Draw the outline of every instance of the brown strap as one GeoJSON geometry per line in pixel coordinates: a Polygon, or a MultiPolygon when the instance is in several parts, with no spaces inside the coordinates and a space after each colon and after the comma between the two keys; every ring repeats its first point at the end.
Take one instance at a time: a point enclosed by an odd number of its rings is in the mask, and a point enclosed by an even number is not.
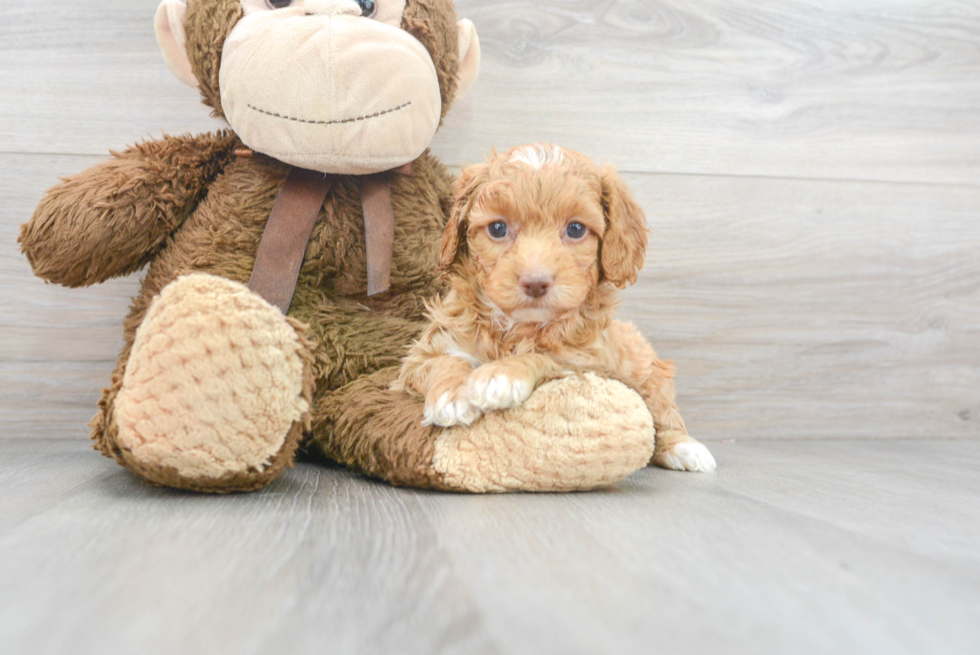
{"type": "Polygon", "coordinates": [[[275,203],[261,240],[254,268],[249,284],[249,289],[286,313],[294,295],[301,267],[314,225],[335,178],[318,172],[293,167],[290,171],[275,203]]]}
{"type": "Polygon", "coordinates": [[[395,232],[394,215],[391,198],[390,173],[414,177],[413,165],[410,163],[388,172],[359,177],[360,192],[365,223],[365,233],[367,254],[368,296],[373,296],[386,292],[390,287],[391,272],[395,232]]]}
{"type": "Polygon", "coordinates": [[[387,173],[363,176],[359,180],[365,227],[365,234],[367,253],[367,270],[368,286],[367,293],[369,297],[383,293],[390,288],[390,276],[393,256],[394,236],[394,215],[391,201],[390,180],[387,173]]]}

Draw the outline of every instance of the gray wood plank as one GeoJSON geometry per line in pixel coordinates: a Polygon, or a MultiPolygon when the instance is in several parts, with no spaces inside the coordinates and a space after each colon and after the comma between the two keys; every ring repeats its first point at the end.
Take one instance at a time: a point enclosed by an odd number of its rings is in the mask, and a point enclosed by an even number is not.
{"type": "Polygon", "coordinates": [[[621,314],[636,321],[662,356],[677,360],[680,407],[692,432],[710,439],[824,437],[980,437],[980,262],[975,253],[980,237],[980,195],[970,188],[683,176],[628,176],[650,218],[653,239],[641,280],[624,297],[621,314]]]}
{"type": "Polygon", "coordinates": [[[80,453],[78,444],[31,444],[31,448],[53,456],[13,467],[23,480],[25,467],[34,475],[34,489],[4,499],[5,511],[30,515],[0,534],[0,551],[5,561],[0,567],[0,635],[13,653],[102,652],[260,653],[279,649],[289,635],[279,628],[298,610],[315,601],[311,625],[302,627],[299,652],[330,652],[495,653],[465,595],[461,595],[431,532],[414,520],[415,510],[399,501],[397,490],[381,485],[368,485],[345,473],[305,465],[265,493],[227,498],[196,496],[143,485],[122,468],[93,453],[80,453]],[[97,461],[99,470],[89,485],[57,493],[46,487],[78,472],[66,454],[97,461]],[[51,631],[52,609],[60,607],[57,630],[51,631]]]}
{"type": "Polygon", "coordinates": [[[980,637],[980,482],[975,474],[980,442],[741,442],[713,445],[722,468],[715,475],[689,475],[648,468],[607,490],[583,494],[485,497],[445,495],[389,488],[336,469],[302,464],[263,493],[226,497],[204,497],[140,485],[129,473],[77,444],[45,441],[0,442],[0,636],[11,652],[257,653],[274,649],[292,652],[513,653],[760,653],[973,653],[980,637]]]}
{"type": "MultiPolygon", "coordinates": [[[[737,177],[627,174],[627,180],[648,212],[652,234],[647,266],[637,285],[625,294],[620,316],[637,322],[663,357],[677,360],[679,403],[693,433],[708,440],[767,438],[980,437],[980,351],[976,347],[980,322],[980,262],[974,252],[980,237],[980,191],[972,187],[803,181],[737,177]]],[[[102,386],[106,385],[121,342],[121,321],[138,284],[135,276],[89,289],[69,290],[34,279],[15,243],[17,228],[57,176],[79,171],[97,158],[0,154],[0,168],[10,172],[0,182],[0,270],[0,438],[82,436],[102,386]]]]}
{"type": "MultiPolygon", "coordinates": [[[[980,7],[974,2],[821,2],[810,0],[780,2],[695,0],[483,2],[459,0],[459,13],[476,21],[485,50],[483,74],[473,93],[452,112],[434,147],[451,164],[479,160],[489,148],[540,140],[557,142],[601,158],[609,156],[631,171],[892,180],[976,185],[980,168],[980,131],[976,117],[980,108],[980,7]]],[[[0,151],[98,154],[162,132],[195,132],[217,127],[193,91],[172,78],[158,55],[151,22],[157,0],[53,0],[43,3],[3,3],[0,10],[0,151]]]]}
{"type": "Polygon", "coordinates": [[[686,476],[650,469],[637,473],[607,496],[577,495],[539,504],[524,498],[478,499],[480,514],[449,499],[429,506],[433,520],[459,543],[449,549],[453,559],[476,574],[470,581],[492,628],[524,636],[527,652],[818,652],[971,652],[977,642],[980,592],[976,553],[978,484],[972,469],[959,457],[977,458],[977,443],[910,444],[903,442],[845,444],[864,456],[842,461],[839,444],[774,443],[712,444],[721,466],[716,476],[686,476]],[[969,484],[969,496],[907,479],[919,467],[969,484]],[[913,547],[894,539],[892,519],[902,516],[904,532],[923,535],[913,547]],[[904,465],[886,473],[876,466],[875,457],[883,451],[890,460],[905,458],[904,465]],[[541,607],[546,607],[559,627],[553,631],[541,630],[541,607]],[[838,476],[824,474],[833,469],[850,479],[850,494],[837,490],[838,476]],[[506,568],[496,562],[500,551],[509,552],[506,568]]]}
{"type": "Polygon", "coordinates": [[[106,386],[122,341],[122,324],[131,298],[139,289],[137,275],[90,288],[70,289],[45,283],[33,275],[16,242],[20,224],[28,220],[45,190],[57,182],[59,177],[78,172],[99,161],[101,157],[52,156],[44,155],[20,156],[0,155],[0,197],[3,201],[0,205],[0,439],[24,437],[88,439],[87,424],[94,414],[101,387],[106,386]]]}
{"type": "Polygon", "coordinates": [[[85,443],[47,440],[7,440],[0,446],[1,470],[0,489],[0,538],[12,531],[22,522],[35,517],[57,504],[82,492],[85,488],[100,485],[106,474],[114,472],[106,460],[85,447],[85,443]]]}

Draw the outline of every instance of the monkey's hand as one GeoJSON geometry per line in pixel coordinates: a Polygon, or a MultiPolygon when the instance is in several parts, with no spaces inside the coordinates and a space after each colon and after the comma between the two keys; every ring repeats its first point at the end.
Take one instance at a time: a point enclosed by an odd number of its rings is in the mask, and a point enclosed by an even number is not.
{"type": "Polygon", "coordinates": [[[19,242],[36,275],[50,281],[73,287],[90,285],[139,270],[159,252],[168,237],[192,211],[229,160],[240,143],[231,131],[214,134],[165,138],[139,144],[120,153],[113,153],[113,158],[72,177],[66,178],[48,192],[39,204],[32,219],[21,227],[19,242]]]}

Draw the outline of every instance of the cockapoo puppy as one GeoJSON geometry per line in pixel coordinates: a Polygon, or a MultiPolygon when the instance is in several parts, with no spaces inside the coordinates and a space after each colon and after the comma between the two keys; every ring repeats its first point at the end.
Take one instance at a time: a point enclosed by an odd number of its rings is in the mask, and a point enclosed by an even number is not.
{"type": "Polygon", "coordinates": [[[672,364],[661,361],[634,325],[613,320],[619,290],[634,282],[645,261],[647,230],[646,217],[621,178],[609,166],[600,169],[584,155],[550,145],[530,145],[493,155],[486,163],[465,168],[457,183],[457,199],[441,245],[440,267],[447,271],[452,290],[429,306],[430,323],[405,359],[396,386],[425,397],[425,423],[446,426],[472,423],[485,412],[515,407],[525,401],[539,383],[572,370],[590,369],[610,373],[628,381],[641,393],[653,416],[656,433],[653,464],[676,470],[711,471],[717,465],[707,448],[689,436],[675,402],[672,364]]]}

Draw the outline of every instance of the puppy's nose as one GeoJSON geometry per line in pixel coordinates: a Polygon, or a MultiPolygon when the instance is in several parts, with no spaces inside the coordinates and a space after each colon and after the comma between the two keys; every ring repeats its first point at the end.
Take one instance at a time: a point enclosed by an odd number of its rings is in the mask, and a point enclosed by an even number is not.
{"type": "Polygon", "coordinates": [[[525,294],[531,298],[537,299],[546,295],[553,283],[552,276],[535,275],[522,276],[520,283],[525,294]]]}

